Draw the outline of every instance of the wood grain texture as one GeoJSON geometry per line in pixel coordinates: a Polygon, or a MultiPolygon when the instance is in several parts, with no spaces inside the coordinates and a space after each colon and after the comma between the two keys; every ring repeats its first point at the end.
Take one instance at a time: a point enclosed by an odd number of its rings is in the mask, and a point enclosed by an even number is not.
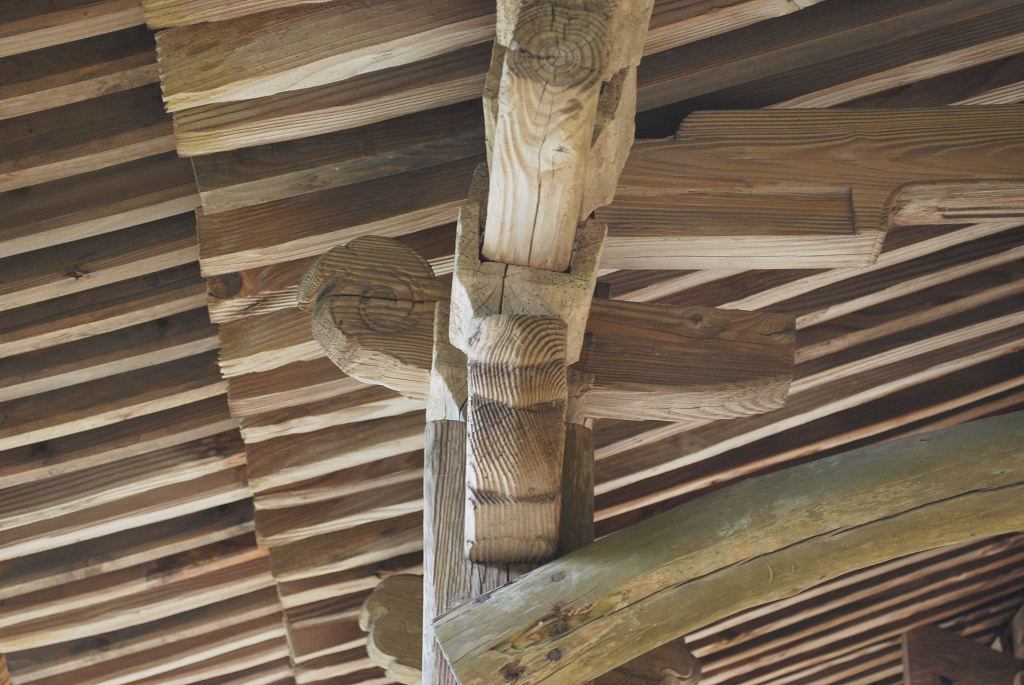
{"type": "Polygon", "coordinates": [[[481,250],[484,259],[559,272],[569,267],[581,205],[584,181],[609,37],[610,7],[601,12],[546,2],[526,4],[520,9],[502,72],[492,156],[486,226],[481,250]]]}
{"type": "Polygon", "coordinates": [[[218,360],[224,376],[230,378],[255,372],[272,370],[297,362],[316,360],[324,356],[323,350],[313,337],[311,331],[311,315],[303,310],[293,308],[229,322],[220,327],[221,352],[218,360]]]}
{"type": "MultiPolygon", "coordinates": [[[[299,259],[210,278],[210,295],[208,302],[211,320],[217,323],[236,320],[245,317],[295,307],[297,300],[297,287],[302,274],[316,259],[299,259]]],[[[452,273],[454,259],[455,223],[450,223],[402,235],[394,239],[412,249],[428,260],[435,275],[452,273]]]]}
{"type": "Polygon", "coordinates": [[[0,163],[0,192],[11,190],[101,169],[174,149],[174,133],[160,102],[160,89],[156,83],[101,97],[0,121],[0,135],[6,142],[5,157],[0,163]],[[76,126],[67,126],[68,121],[81,122],[76,126]]]}
{"type": "Polygon", "coordinates": [[[139,0],[71,0],[54,6],[25,3],[13,4],[0,15],[0,56],[22,53],[79,40],[141,24],[145,21],[139,0]]]}
{"type": "Polygon", "coordinates": [[[422,514],[418,512],[391,519],[370,523],[355,528],[324,534],[272,549],[270,553],[274,577],[280,582],[289,582],[349,570],[423,549],[422,514]]]}
{"type": "Polygon", "coordinates": [[[340,83],[281,93],[239,103],[217,103],[174,113],[175,136],[179,155],[194,156],[311,136],[368,125],[395,117],[462,102],[479,96],[491,51],[489,45],[481,44],[464,48],[416,63],[364,74],[340,83]]]}
{"type": "Polygon", "coordinates": [[[194,157],[193,163],[205,213],[210,214],[402,173],[483,154],[483,125],[478,103],[464,102],[351,129],[289,141],[194,157]]]}
{"type": "Polygon", "coordinates": [[[237,468],[205,476],[186,483],[175,484],[142,494],[66,516],[30,523],[12,531],[0,532],[0,559],[6,560],[56,549],[60,547],[117,533],[247,499],[250,495],[245,482],[245,468],[237,468]],[[130,519],[123,519],[123,511],[129,507],[134,513],[130,519]]]}
{"type": "Polygon", "coordinates": [[[7,357],[66,343],[202,307],[205,300],[205,283],[199,274],[197,266],[193,263],[46,301],[30,307],[24,307],[0,313],[0,357],[7,357]]]}
{"type": "Polygon", "coordinates": [[[235,430],[208,438],[153,452],[81,472],[8,489],[5,493],[5,500],[0,508],[0,530],[9,530],[38,520],[72,513],[168,485],[195,479],[208,474],[235,468],[245,464],[244,444],[235,430]]]}
{"type": "Polygon", "coordinates": [[[374,235],[360,237],[342,247],[333,248],[316,261],[304,274],[298,288],[298,304],[313,311],[312,331],[328,356],[345,373],[364,382],[383,385],[415,399],[427,400],[423,390],[429,381],[430,353],[434,330],[434,303],[448,295],[449,288],[435,278],[429,264],[414,251],[395,241],[374,235]]]}
{"type": "Polygon", "coordinates": [[[591,429],[581,424],[570,422],[566,425],[561,487],[558,546],[558,556],[562,556],[593,542],[594,536],[594,458],[593,437],[591,429]]]}
{"type": "Polygon", "coordinates": [[[6,275],[0,287],[0,311],[28,305],[41,301],[191,263],[199,257],[196,243],[194,214],[189,213],[143,224],[111,233],[33,252],[31,260],[16,256],[0,260],[0,268],[6,275]]]}
{"type": "Polygon", "coordinates": [[[147,525],[139,528],[8,561],[5,567],[5,584],[0,597],[7,598],[69,583],[156,560],[248,533],[253,532],[253,513],[251,504],[246,499],[233,504],[147,525]]]}
{"type": "Polygon", "coordinates": [[[450,327],[450,338],[453,345],[465,352],[479,320],[496,314],[518,314],[559,318],[567,324],[566,357],[569,364],[577,360],[583,341],[586,318],[594,288],[606,230],[603,224],[590,220],[582,224],[576,234],[571,267],[568,273],[558,273],[528,267],[483,261],[480,254],[481,232],[486,223],[487,194],[489,183],[486,168],[482,165],[475,170],[467,202],[460,208],[455,267],[452,285],[450,327]]]}
{"type": "Polygon", "coordinates": [[[168,111],[173,112],[210,103],[250,99],[347,80],[359,75],[411,63],[492,39],[494,34],[494,6],[485,1],[455,2],[436,0],[428,3],[391,0],[373,3],[325,3],[309,4],[213,23],[172,28],[156,36],[164,98],[168,111]]]}
{"type": "Polygon", "coordinates": [[[0,120],[19,116],[157,82],[159,78],[152,35],[142,25],[77,42],[71,45],[62,45],[31,52],[27,55],[0,59],[0,79],[5,85],[0,95],[0,120]]]}
{"type": "Polygon", "coordinates": [[[212,436],[237,427],[239,422],[228,414],[227,407],[221,396],[184,405],[41,443],[0,452],[0,487],[9,487],[38,481],[95,467],[212,436]]]}
{"type": "Polygon", "coordinates": [[[349,394],[365,388],[365,384],[344,374],[327,358],[312,361],[291,363],[270,371],[235,376],[228,385],[228,403],[233,415],[244,416],[260,414],[349,394]]]}
{"type": "Polygon", "coordinates": [[[521,682],[590,677],[637,656],[644,650],[745,607],[785,597],[858,566],[998,531],[1016,530],[1024,524],[1014,500],[1021,491],[1018,448],[1021,414],[1008,415],[855,451],[750,480],[689,503],[545,566],[482,602],[466,604],[434,622],[443,649],[464,683],[491,676],[502,664],[514,662],[521,682]],[[674,526],[675,516],[686,521],[686,542],[665,546],[667,526],[674,526]],[[679,610],[684,596],[707,607],[709,595],[717,597],[714,609],[695,616],[679,610]],[[609,562],[630,549],[648,550],[646,562],[633,555],[628,564],[609,562]],[[725,511],[745,522],[742,536],[720,518],[725,511]],[[736,573],[759,589],[753,593],[735,593],[736,573]],[[715,520],[702,534],[698,510],[715,520]],[[644,621],[635,624],[629,614],[643,605],[644,621]],[[606,574],[620,574],[621,581],[602,582],[606,574]],[[558,648],[561,658],[555,663],[546,655],[558,648]],[[533,597],[535,603],[525,605],[520,592],[533,597]],[[563,582],[551,582],[556,570],[562,573],[563,582]],[[724,502],[732,497],[743,512],[724,502]],[[646,533],[661,541],[649,546],[646,533]],[[630,635],[630,639],[615,641],[615,634],[630,635]],[[649,553],[654,548],[664,549],[664,556],[649,553]],[[489,648],[505,642],[504,652],[489,648]],[[560,620],[571,630],[556,630],[560,620]],[[587,645],[602,644],[601,650],[587,649],[587,645]],[[899,485],[906,477],[913,487],[899,485]],[[552,613],[554,602],[564,603],[552,613]],[[577,571],[576,560],[587,570],[577,571]],[[486,613],[488,621],[475,620],[486,613]]]}
{"type": "Polygon", "coordinates": [[[243,418],[241,430],[243,436],[249,444],[289,435],[321,430],[332,426],[349,424],[421,411],[425,407],[422,400],[404,397],[388,388],[369,386],[352,393],[296,407],[291,407],[243,418]]]}
{"type": "Polygon", "coordinates": [[[3,426],[0,430],[0,449],[6,450],[42,442],[74,433],[104,426],[224,394],[227,386],[217,370],[214,353],[203,353],[189,358],[41,394],[9,401],[0,405],[3,426]]]}
{"type": "Polygon", "coordinates": [[[650,268],[770,268],[777,256],[779,267],[822,267],[872,263],[892,222],[889,214],[904,184],[991,179],[1020,180],[1010,159],[1017,157],[1021,134],[1017,110],[996,107],[902,110],[700,113],[686,118],[673,142],[653,142],[635,145],[621,177],[615,203],[596,212],[599,219],[609,222],[609,235],[602,262],[603,267],[650,268]],[[771,217],[751,233],[748,218],[755,209],[771,217]],[[628,253],[631,240],[649,248],[628,253]],[[658,233],[657,242],[644,238],[647,230],[658,233]],[[681,154],[664,153],[669,147],[681,154]]]}
{"type": "Polygon", "coordinates": [[[194,178],[187,160],[180,160],[172,151],[59,180],[41,183],[0,194],[0,256],[6,257],[98,235],[194,210],[199,204],[194,178]]]}
{"type": "MultiPolygon", "coordinates": [[[[746,88],[747,107],[764,107],[915,62],[1021,32],[1019,10],[1007,2],[933,2],[929,0],[913,0],[896,4],[881,2],[845,2],[824,6],[819,3],[801,11],[654,54],[644,60],[638,74],[638,111],[646,110],[721,91],[726,102],[742,88],[746,88]]],[[[930,72],[922,71],[921,76],[926,79],[930,72]]]]}
{"type": "Polygon", "coordinates": [[[423,580],[421,576],[397,574],[382,581],[364,603],[359,612],[359,627],[369,634],[367,640],[367,653],[374,663],[385,670],[385,675],[394,681],[408,685],[419,685],[422,636],[422,612],[423,580]]]}
{"type": "Polygon", "coordinates": [[[49,391],[214,350],[218,348],[217,329],[209,323],[205,312],[201,308],[112,332],[0,360],[0,402],[49,391]]]}
{"type": "Polygon", "coordinates": [[[753,313],[699,307],[687,308],[596,299],[592,302],[585,343],[575,368],[595,375],[594,389],[586,410],[586,416],[640,420],[714,419],[761,413],[782,407],[789,391],[796,333],[794,321],[785,315],[753,313]]]}
{"type": "Polygon", "coordinates": [[[314,432],[287,436],[254,444],[248,449],[249,479],[252,490],[256,492],[325,475],[333,472],[422,448],[422,414],[412,413],[389,419],[380,419],[334,427],[314,432]]]}
{"type": "Polygon", "coordinates": [[[208,276],[269,265],[281,261],[318,256],[334,246],[368,234],[394,237],[449,223],[454,220],[475,166],[483,157],[470,157],[462,160],[402,174],[395,179],[383,178],[211,215],[198,213],[200,260],[204,275],[208,276]],[[365,201],[383,191],[393,200],[383,204],[365,201]]]}
{"type": "Polygon", "coordinates": [[[467,374],[469,395],[467,431],[466,554],[471,561],[493,563],[527,563],[547,560],[557,552],[567,387],[565,357],[566,324],[559,319],[520,315],[496,315],[484,318],[470,341],[467,353],[467,374]]]}
{"type": "Polygon", "coordinates": [[[924,626],[904,633],[901,641],[902,647],[903,675],[907,685],[929,685],[948,682],[966,685],[1012,685],[1013,678],[1023,667],[1018,660],[955,634],[933,626],[924,626]]]}

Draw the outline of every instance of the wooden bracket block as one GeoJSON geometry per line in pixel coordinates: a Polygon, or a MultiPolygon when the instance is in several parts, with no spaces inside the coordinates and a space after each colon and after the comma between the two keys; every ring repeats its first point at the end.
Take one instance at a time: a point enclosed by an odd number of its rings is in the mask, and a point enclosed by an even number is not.
{"type": "Polygon", "coordinates": [[[313,332],[331,360],[347,373],[366,382],[385,385],[416,399],[424,399],[433,337],[434,306],[438,299],[447,299],[448,289],[435,278],[428,262],[409,248],[396,249],[400,244],[387,238],[371,235],[358,238],[345,246],[333,248],[319,259],[305,272],[299,286],[298,300],[301,307],[313,310],[313,332]]]}
{"type": "MultiPolygon", "coordinates": [[[[567,327],[567,340],[579,341],[578,361],[569,369],[595,376],[587,403],[569,401],[568,423],[580,423],[586,418],[672,421],[729,418],[771,411],[784,405],[792,375],[795,338],[794,318],[788,315],[598,299],[591,302],[589,316],[575,332],[567,327]]],[[[466,354],[449,342],[449,333],[457,334],[469,345],[461,329],[449,325],[448,285],[434,278],[414,252],[394,239],[361,238],[321,259],[303,282],[303,305],[319,311],[315,334],[332,359],[347,373],[363,382],[380,384],[419,400],[428,395],[432,359],[438,390],[428,396],[428,420],[466,420],[468,396],[465,374],[438,370],[466,368],[466,354]],[[444,316],[444,341],[430,337],[435,316],[444,316]],[[406,286],[386,288],[398,265],[402,265],[406,286]],[[361,316],[367,316],[383,333],[366,324],[361,316]],[[358,262],[358,271],[346,265],[346,260],[358,262]],[[397,320],[407,327],[396,334],[397,320]],[[372,293],[370,298],[343,293],[372,293]]],[[[496,313],[501,311],[497,293],[513,296],[521,286],[488,271],[494,264],[477,262],[454,283],[466,303],[471,293],[496,313]],[[484,284],[470,291],[465,283],[484,284]]],[[[539,273],[572,282],[572,274],[539,273]]],[[[536,271],[524,267],[501,267],[508,271],[536,271]]],[[[464,214],[473,214],[468,204],[464,214]]]]}
{"type": "Polygon", "coordinates": [[[404,574],[395,574],[383,580],[363,603],[359,615],[359,627],[368,634],[366,649],[371,661],[385,670],[385,675],[392,680],[405,685],[419,685],[421,681],[422,616],[423,576],[404,574]]]}

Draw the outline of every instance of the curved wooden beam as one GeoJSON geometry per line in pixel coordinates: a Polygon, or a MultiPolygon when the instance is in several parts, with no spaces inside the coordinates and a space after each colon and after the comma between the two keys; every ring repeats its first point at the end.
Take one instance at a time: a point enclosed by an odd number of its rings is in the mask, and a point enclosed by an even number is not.
{"type": "Polygon", "coordinates": [[[535,570],[513,584],[455,608],[433,622],[439,643],[461,685],[481,685],[501,679],[517,685],[572,685],[589,680],[662,644],[738,611],[789,596],[853,570],[931,548],[1024,529],[1024,413],[1018,412],[865,448],[741,482],[619,532],[535,570]]]}

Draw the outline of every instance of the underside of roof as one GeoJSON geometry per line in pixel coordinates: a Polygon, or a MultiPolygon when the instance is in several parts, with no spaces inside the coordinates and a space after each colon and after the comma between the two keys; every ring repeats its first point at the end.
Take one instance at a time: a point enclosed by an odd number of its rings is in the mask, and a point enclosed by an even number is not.
{"type": "MultiPolygon", "coordinates": [[[[494,0],[248,0],[9,0],[0,7],[0,649],[14,685],[382,685],[392,682],[367,654],[358,610],[380,579],[399,572],[422,573],[425,402],[347,376],[326,357],[296,300],[299,277],[322,252],[363,235],[390,236],[420,253],[444,282],[452,279],[458,211],[487,152],[481,101],[495,34],[494,0]]],[[[778,268],[754,259],[655,270],[604,262],[597,295],[614,300],[787,314],[796,319],[795,373],[783,408],[729,419],[594,420],[596,536],[605,536],[739,481],[875,443],[1024,409],[1024,196],[1013,206],[938,209],[931,222],[895,220],[871,266],[778,268]]],[[[656,0],[637,77],[636,139],[684,139],[718,110],[986,107],[1024,103],[1024,0],[656,0]]],[[[851,573],[792,597],[730,616],[686,636],[708,685],[895,685],[903,682],[900,635],[915,627],[935,624],[988,646],[1024,605],[1024,533],[930,550],[851,573]]]]}

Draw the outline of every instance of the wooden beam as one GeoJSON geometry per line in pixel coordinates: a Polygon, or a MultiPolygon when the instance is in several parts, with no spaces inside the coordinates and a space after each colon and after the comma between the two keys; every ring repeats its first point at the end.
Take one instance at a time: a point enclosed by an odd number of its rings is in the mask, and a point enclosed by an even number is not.
{"type": "Polygon", "coordinates": [[[212,215],[197,212],[200,249],[200,262],[204,275],[208,276],[264,266],[282,261],[317,256],[339,243],[367,234],[394,237],[449,223],[455,219],[474,169],[483,157],[470,157],[465,159],[402,174],[395,178],[386,177],[341,187],[319,193],[299,196],[212,215]],[[394,200],[384,205],[365,202],[383,191],[394,200]]]}
{"type": "Polygon", "coordinates": [[[208,474],[232,469],[245,464],[245,447],[236,430],[209,438],[192,442],[70,475],[7,489],[4,503],[0,507],[0,530],[7,530],[36,521],[61,516],[122,499],[167,485],[193,480],[208,474]]]}
{"type": "Polygon", "coordinates": [[[423,577],[403,574],[391,576],[380,583],[363,604],[359,616],[359,627],[368,634],[367,652],[372,662],[385,669],[385,675],[395,681],[407,685],[419,685],[421,680],[423,577]]]}
{"type": "Polygon", "coordinates": [[[416,113],[361,127],[273,144],[195,157],[193,163],[205,214],[213,214],[252,205],[407,172],[484,153],[483,120],[476,102],[469,101],[416,113]]]}
{"type": "Polygon", "coordinates": [[[0,357],[8,357],[67,343],[203,307],[206,299],[206,284],[193,263],[50,300],[36,305],[0,313],[0,357]]]}
{"type": "Polygon", "coordinates": [[[232,504],[152,524],[128,531],[8,561],[5,567],[5,585],[0,591],[0,598],[11,597],[65,584],[188,551],[253,531],[253,511],[250,503],[244,500],[232,504]],[[98,563],[88,563],[94,559],[104,559],[98,563]]]}
{"type": "MultiPolygon", "coordinates": [[[[421,576],[403,574],[391,576],[380,583],[366,600],[360,612],[360,628],[368,633],[367,650],[371,660],[385,670],[386,675],[395,681],[409,685],[419,685],[422,681],[421,659],[422,647],[422,633],[419,629],[422,614],[423,594],[423,580],[421,576]]],[[[666,644],[598,678],[595,682],[599,685],[697,685],[700,680],[700,663],[686,648],[682,639],[666,644]]]]}
{"type": "Polygon", "coordinates": [[[56,617],[39,617],[0,630],[0,642],[8,652],[44,646],[138,625],[268,587],[273,583],[264,551],[259,552],[257,558],[163,586],[155,582],[153,587],[137,594],[116,599],[96,607],[74,608],[56,617]]]}
{"type": "Polygon", "coordinates": [[[1022,669],[1022,664],[1015,659],[970,640],[932,626],[924,626],[905,633],[902,638],[903,672],[906,685],[929,685],[933,683],[952,682],[965,685],[1012,685],[1013,678],[1022,669]]]}
{"type": "Polygon", "coordinates": [[[301,406],[245,417],[241,431],[248,444],[252,444],[289,435],[314,431],[338,425],[350,424],[422,411],[425,405],[422,400],[406,397],[382,387],[364,387],[357,392],[301,406]]]}
{"type": "MultiPolygon", "coordinates": [[[[232,321],[245,317],[294,307],[297,300],[297,287],[303,273],[311,266],[315,259],[300,259],[210,278],[210,295],[208,302],[211,320],[216,323],[232,321]]],[[[413,249],[429,262],[435,275],[450,274],[454,267],[454,250],[456,227],[454,222],[395,237],[397,241],[413,249]]]]}
{"type": "Polygon", "coordinates": [[[90,38],[73,44],[50,47],[23,56],[0,58],[0,79],[6,84],[0,96],[0,120],[19,116],[157,82],[159,77],[152,35],[142,25],[90,38]]]}
{"type": "MultiPolygon", "coordinates": [[[[475,99],[483,87],[491,52],[487,44],[427,59],[417,63],[391,68],[386,79],[372,73],[354,77],[341,83],[315,87],[303,92],[274,94],[245,103],[213,104],[176,113],[179,153],[193,156],[294,139],[360,126],[384,119],[475,99]],[[430,82],[429,93],[421,85],[430,82]]],[[[792,3],[775,0],[753,0],[725,5],[716,0],[682,6],[666,2],[650,21],[652,32],[644,51],[650,54],[803,8],[811,2],[792,3]]],[[[209,17],[232,18],[257,11],[261,6],[276,10],[282,3],[251,3],[213,6],[202,0],[159,4],[167,11],[158,13],[157,25],[198,23],[209,17]]]]}
{"type": "Polygon", "coordinates": [[[1024,528],[1024,516],[1013,501],[1020,496],[1024,474],[1017,468],[1023,414],[1017,413],[860,450],[753,479],[682,506],[558,560],[478,602],[466,604],[439,618],[434,625],[439,641],[461,682],[469,685],[492,677],[502,666],[512,663],[520,683],[580,681],[604,672],[650,648],[740,609],[794,594],[850,569],[965,539],[1024,528]],[[648,560],[633,555],[627,565],[608,562],[631,549],[647,549],[648,560]],[[683,601],[699,601],[704,612],[679,611],[683,601]],[[759,589],[752,593],[732,592],[736,582],[759,589]],[[722,522],[722,512],[730,512],[738,528],[722,522]],[[645,620],[635,623],[631,614],[642,606],[645,620]],[[706,530],[697,522],[702,515],[715,522],[706,530]],[[566,622],[567,632],[555,629],[559,621],[566,622]],[[707,597],[718,595],[711,611],[707,597]],[[565,583],[550,580],[558,572],[565,583]],[[992,483],[993,472],[1004,474],[992,483]],[[558,659],[548,656],[556,648],[558,659]]]}
{"type": "Polygon", "coordinates": [[[0,430],[0,449],[7,450],[113,424],[118,422],[224,394],[228,385],[220,376],[215,361],[216,353],[205,353],[176,361],[37,395],[12,400],[3,404],[5,424],[0,430]]]}
{"type": "Polygon", "coordinates": [[[163,92],[168,111],[174,112],[211,103],[251,99],[343,81],[365,73],[396,67],[490,40],[494,37],[494,6],[482,0],[454,4],[440,0],[408,6],[397,0],[386,0],[367,7],[325,3],[308,4],[212,23],[174,28],[158,33],[157,43],[163,92]]]}
{"type": "Polygon", "coordinates": [[[451,105],[478,97],[483,85],[491,50],[490,45],[481,43],[414,63],[360,75],[342,82],[275,94],[243,102],[210,104],[174,113],[174,122],[178,153],[184,156],[194,156],[276,142],[358,127],[433,108],[451,105]]]}
{"type": "Polygon", "coordinates": [[[24,187],[92,171],[169,151],[174,149],[174,133],[161,104],[159,85],[152,84],[35,113],[0,121],[0,134],[7,143],[4,160],[0,164],[0,192],[24,187]],[[67,126],[67,121],[78,121],[80,125],[72,127],[67,126]]]}
{"type": "Polygon", "coordinates": [[[406,453],[423,447],[422,415],[416,412],[387,419],[380,419],[328,428],[320,431],[292,435],[256,443],[248,448],[249,478],[253,493],[325,475],[330,473],[387,457],[406,453]]]}
{"type": "Polygon", "coordinates": [[[908,183],[918,203],[926,192],[937,205],[944,204],[950,181],[1004,180],[1003,194],[1024,189],[1019,173],[1010,160],[1022,140],[1015,123],[1021,111],[1015,106],[984,108],[945,108],[914,110],[846,110],[697,113],[684,120],[674,141],[652,141],[634,145],[611,206],[597,210],[596,216],[610,226],[601,266],[612,268],[704,268],[715,265],[737,268],[768,268],[776,254],[779,267],[798,268],[838,267],[871,264],[891,223],[890,212],[908,183]],[[868,137],[885,130],[886,150],[879,149],[868,137]],[[746,258],[737,248],[749,240],[746,258]],[[940,189],[927,189],[928,183],[944,183],[940,189]],[[980,133],[973,141],[964,131],[980,133]],[[870,170],[863,164],[870,157],[870,170]]]}
{"type": "Polygon", "coordinates": [[[61,5],[52,12],[50,6],[19,3],[6,8],[0,15],[0,56],[27,52],[74,41],[142,24],[145,20],[139,0],[77,0],[61,5]]]}
{"type": "Polygon", "coordinates": [[[212,474],[185,483],[178,483],[72,514],[27,524],[12,531],[0,531],[0,561],[56,549],[63,546],[117,533],[247,499],[251,495],[246,487],[244,467],[212,474]],[[122,513],[128,509],[135,513],[126,520],[122,513]]]}
{"type": "Polygon", "coordinates": [[[196,244],[194,215],[190,212],[106,234],[36,251],[27,259],[20,255],[0,260],[0,268],[6,275],[0,290],[0,311],[11,309],[191,263],[198,259],[198,248],[196,244]]]}
{"type": "Polygon", "coordinates": [[[0,487],[6,488],[68,474],[212,436],[238,427],[238,420],[230,416],[222,396],[119,422],[68,436],[47,441],[44,445],[27,446],[0,452],[0,487]]]}
{"type": "MultiPolygon", "coordinates": [[[[576,370],[595,375],[595,385],[586,416],[642,420],[728,417],[757,413],[781,406],[787,393],[792,357],[788,350],[793,343],[791,324],[785,317],[697,307],[683,308],[602,300],[592,305],[576,370]],[[636,345],[637,330],[644,330],[645,347],[636,345]]],[[[313,329],[321,344],[345,372],[368,383],[380,383],[412,397],[426,397],[435,301],[447,298],[448,286],[434,278],[423,259],[394,241],[367,236],[328,253],[311,268],[300,287],[300,299],[307,307],[316,304],[313,329]],[[381,288],[380,321],[373,324],[373,311],[361,295],[373,288],[381,288]],[[408,266],[402,278],[393,275],[397,264],[408,266]]]]}
{"type": "Polygon", "coordinates": [[[271,587],[204,606],[149,623],[102,634],[106,648],[96,647],[96,638],[91,638],[19,652],[13,660],[15,671],[22,682],[48,682],[49,678],[71,676],[79,670],[92,667],[96,670],[115,668],[124,663],[133,663],[139,671],[146,666],[146,655],[164,657],[175,649],[192,641],[207,639],[221,631],[270,617],[281,623],[281,608],[271,587]]]}
{"type": "Polygon", "coordinates": [[[289,582],[349,570],[420,550],[423,546],[422,527],[422,513],[416,512],[393,519],[379,521],[349,529],[317,536],[278,547],[270,550],[273,574],[278,581],[289,582]]]}
{"type": "MultiPolygon", "coordinates": [[[[996,0],[978,2],[914,0],[897,4],[876,1],[817,6],[649,56],[638,70],[638,111],[704,98],[703,106],[678,105],[681,113],[695,109],[739,107],[740,97],[748,108],[768,106],[847,84],[867,76],[907,67],[912,82],[943,72],[926,60],[973,47],[983,48],[944,66],[948,72],[1019,52],[1012,42],[1018,40],[1024,26],[1017,10],[996,0]],[[1005,37],[1008,42],[998,47],[983,44],[1005,37]]],[[[849,89],[849,100],[870,93],[872,89],[849,89]]],[[[882,90],[898,85],[899,81],[884,79],[875,86],[882,90]]]]}
{"type": "Polygon", "coordinates": [[[0,228],[0,257],[6,257],[98,235],[194,210],[199,204],[194,177],[187,160],[181,160],[171,151],[67,178],[34,185],[0,194],[0,212],[6,217],[0,228]]]}
{"type": "Polygon", "coordinates": [[[218,349],[217,331],[201,308],[183,313],[77,341],[16,356],[0,366],[0,402],[49,391],[218,349]]]}

